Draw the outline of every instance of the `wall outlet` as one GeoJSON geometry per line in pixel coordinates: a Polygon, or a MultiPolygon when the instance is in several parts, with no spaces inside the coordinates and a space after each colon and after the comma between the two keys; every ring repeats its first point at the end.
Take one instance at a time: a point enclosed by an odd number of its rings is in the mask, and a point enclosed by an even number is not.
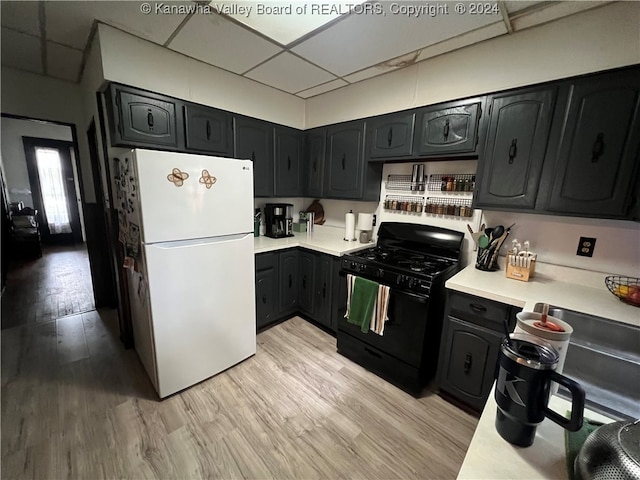
{"type": "Polygon", "coordinates": [[[580,237],[580,238],[576,255],[581,256],[592,257],[595,248],[596,238],[584,237],[580,237]]]}
{"type": "Polygon", "coordinates": [[[373,226],[375,227],[377,222],[377,218],[376,214],[373,214],[373,218],[372,225],[373,226]]]}

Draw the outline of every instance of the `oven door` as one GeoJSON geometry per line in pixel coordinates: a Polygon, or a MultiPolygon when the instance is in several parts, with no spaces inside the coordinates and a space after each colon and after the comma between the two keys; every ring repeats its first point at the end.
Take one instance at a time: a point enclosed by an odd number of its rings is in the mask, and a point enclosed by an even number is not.
{"type": "Polygon", "coordinates": [[[388,312],[388,319],[385,325],[383,336],[370,331],[362,333],[359,326],[348,323],[346,318],[341,314],[338,319],[338,335],[345,333],[400,360],[413,366],[419,367],[421,363],[426,331],[427,331],[429,296],[416,294],[391,288],[388,312]]]}

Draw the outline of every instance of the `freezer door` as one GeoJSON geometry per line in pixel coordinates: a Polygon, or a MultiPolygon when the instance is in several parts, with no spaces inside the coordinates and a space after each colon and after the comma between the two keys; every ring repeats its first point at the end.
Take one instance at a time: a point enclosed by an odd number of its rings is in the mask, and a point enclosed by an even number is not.
{"type": "Polygon", "coordinates": [[[141,241],[148,244],[152,243],[202,238],[253,232],[253,166],[251,161],[217,157],[137,149],[134,153],[134,169],[136,177],[141,223],[141,241]]]}
{"type": "Polygon", "coordinates": [[[147,264],[148,284],[156,359],[159,397],[163,398],[212,376],[242,361],[256,352],[256,333],[253,236],[244,234],[218,238],[148,245],[144,247],[147,264]]]}

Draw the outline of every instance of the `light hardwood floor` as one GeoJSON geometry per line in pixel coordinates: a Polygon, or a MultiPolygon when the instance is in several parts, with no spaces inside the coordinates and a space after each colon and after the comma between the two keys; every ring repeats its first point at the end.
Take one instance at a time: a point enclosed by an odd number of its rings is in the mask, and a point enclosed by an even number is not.
{"type": "Polygon", "coordinates": [[[42,258],[29,257],[12,259],[9,265],[6,288],[2,296],[1,323],[3,329],[23,325],[46,322],[68,315],[89,311],[95,308],[90,269],[86,244],[68,245],[42,246],[42,258]]]}
{"type": "Polygon", "coordinates": [[[455,479],[478,420],[448,403],[428,390],[417,400],[336,353],[335,338],[296,317],[258,335],[257,354],[236,367],[160,402],[134,352],[122,350],[117,339],[114,312],[92,312],[34,325],[2,330],[2,422],[1,427],[2,479],[195,478],[270,478],[455,479]]]}

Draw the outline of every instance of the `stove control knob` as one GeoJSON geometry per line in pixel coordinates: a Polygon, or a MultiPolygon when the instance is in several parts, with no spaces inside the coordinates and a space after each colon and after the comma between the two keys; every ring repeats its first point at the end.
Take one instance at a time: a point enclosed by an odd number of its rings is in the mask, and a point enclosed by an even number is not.
{"type": "Polygon", "coordinates": [[[351,269],[355,269],[356,267],[356,262],[352,261],[350,263],[350,267],[351,269]]]}
{"type": "Polygon", "coordinates": [[[379,277],[383,277],[384,275],[384,270],[380,268],[379,267],[376,271],[376,276],[379,277]]]}
{"type": "Polygon", "coordinates": [[[409,278],[408,283],[408,287],[411,288],[415,285],[413,284],[416,283],[414,279],[413,278],[409,278]]]}
{"type": "Polygon", "coordinates": [[[397,284],[400,285],[402,284],[400,283],[402,283],[404,279],[404,275],[398,275],[396,281],[397,284]]]}
{"type": "Polygon", "coordinates": [[[362,264],[358,264],[357,266],[357,270],[360,272],[364,272],[366,269],[366,265],[362,264]]]}

